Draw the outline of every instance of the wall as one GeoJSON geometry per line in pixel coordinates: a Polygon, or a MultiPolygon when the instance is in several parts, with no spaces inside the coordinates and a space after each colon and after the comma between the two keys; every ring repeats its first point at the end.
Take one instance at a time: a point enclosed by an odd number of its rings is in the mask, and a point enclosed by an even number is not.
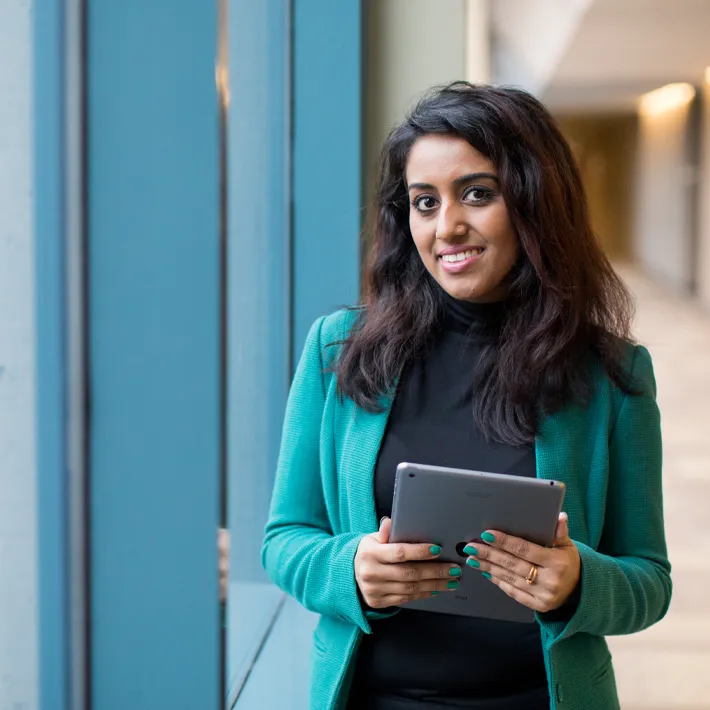
{"type": "Polygon", "coordinates": [[[26,0],[4,0],[0,5],[0,239],[0,708],[31,710],[37,707],[37,646],[35,501],[36,497],[34,415],[35,380],[34,369],[34,299],[32,217],[32,119],[31,4],[26,0]]]}
{"type": "Polygon", "coordinates": [[[435,85],[466,78],[466,4],[464,0],[444,0],[439,2],[435,12],[429,0],[378,0],[366,3],[366,110],[364,130],[364,141],[368,205],[371,198],[374,171],[382,144],[390,131],[403,119],[407,110],[425,90],[435,85]]]}
{"type": "Polygon", "coordinates": [[[559,117],[560,126],[571,146],[579,165],[589,206],[593,229],[601,246],[610,258],[617,260],[626,260],[632,257],[633,213],[633,169],[635,154],[637,120],[634,114],[567,116],[559,117]]]}
{"type": "Polygon", "coordinates": [[[651,274],[677,290],[687,292],[691,289],[693,278],[693,207],[692,172],[688,163],[688,136],[691,106],[687,104],[655,114],[641,113],[639,119],[638,159],[636,165],[636,224],[634,242],[634,251],[640,265],[651,274]]]}
{"type": "Polygon", "coordinates": [[[710,81],[706,81],[704,88],[701,133],[702,159],[698,206],[699,212],[699,256],[697,270],[698,294],[703,305],[710,309],[710,81]]]}

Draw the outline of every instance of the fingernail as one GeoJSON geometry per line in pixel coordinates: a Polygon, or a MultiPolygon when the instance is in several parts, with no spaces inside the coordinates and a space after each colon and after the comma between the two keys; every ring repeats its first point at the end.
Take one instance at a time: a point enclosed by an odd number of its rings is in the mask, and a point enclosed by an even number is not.
{"type": "Polygon", "coordinates": [[[495,536],[491,533],[487,532],[483,532],[481,536],[482,540],[488,543],[493,543],[495,540],[495,536]]]}
{"type": "Polygon", "coordinates": [[[470,555],[477,555],[478,553],[478,549],[470,545],[467,545],[463,550],[464,553],[470,555]]]}
{"type": "Polygon", "coordinates": [[[436,545],[434,545],[429,548],[430,553],[433,555],[439,555],[441,551],[441,550],[440,546],[436,545]]]}
{"type": "Polygon", "coordinates": [[[492,577],[488,572],[484,572],[483,571],[482,576],[491,581],[492,577]]]}
{"type": "Polygon", "coordinates": [[[459,577],[462,573],[461,569],[456,567],[452,567],[449,571],[449,575],[453,577],[459,577]]]}
{"type": "Polygon", "coordinates": [[[383,516],[380,520],[379,523],[380,528],[385,520],[387,516],[383,516]]]}
{"type": "Polygon", "coordinates": [[[447,583],[447,588],[451,590],[459,589],[458,588],[459,584],[458,580],[453,580],[447,583]]]}
{"type": "Polygon", "coordinates": [[[465,563],[471,567],[478,568],[480,567],[480,563],[477,559],[469,558],[465,563]]]}
{"type": "Polygon", "coordinates": [[[441,593],[438,591],[432,591],[431,594],[431,596],[435,596],[441,593]]]}

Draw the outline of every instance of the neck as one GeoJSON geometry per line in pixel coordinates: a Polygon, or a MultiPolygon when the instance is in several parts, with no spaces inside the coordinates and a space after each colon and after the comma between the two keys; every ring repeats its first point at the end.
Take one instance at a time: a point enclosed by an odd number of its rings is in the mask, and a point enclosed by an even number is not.
{"type": "Polygon", "coordinates": [[[487,303],[473,302],[456,299],[442,289],[444,299],[445,329],[475,335],[493,335],[499,331],[505,316],[506,308],[506,302],[503,300],[487,303]]]}

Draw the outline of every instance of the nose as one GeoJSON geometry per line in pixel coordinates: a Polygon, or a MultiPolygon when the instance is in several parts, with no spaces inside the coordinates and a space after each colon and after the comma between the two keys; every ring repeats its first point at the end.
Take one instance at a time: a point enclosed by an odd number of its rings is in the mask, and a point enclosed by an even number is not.
{"type": "Polygon", "coordinates": [[[440,207],[435,235],[437,239],[445,240],[457,236],[464,236],[468,230],[464,217],[460,212],[457,205],[444,205],[440,207]]]}

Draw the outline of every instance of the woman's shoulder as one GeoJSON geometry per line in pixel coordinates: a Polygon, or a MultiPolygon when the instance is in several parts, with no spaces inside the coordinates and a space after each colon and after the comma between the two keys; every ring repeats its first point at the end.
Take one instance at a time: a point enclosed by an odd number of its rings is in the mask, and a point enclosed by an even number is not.
{"type": "Polygon", "coordinates": [[[603,383],[617,395],[623,397],[627,393],[623,390],[630,390],[637,393],[646,393],[655,395],[655,378],[652,358],[648,350],[644,345],[634,341],[616,336],[611,336],[607,342],[615,351],[614,359],[618,364],[617,377],[614,377],[606,365],[600,353],[594,352],[592,360],[594,373],[598,383],[603,383]],[[625,383],[626,387],[621,387],[619,383],[625,383]]]}
{"type": "Polygon", "coordinates": [[[343,308],[321,318],[320,337],[321,345],[323,346],[344,341],[349,335],[356,322],[364,312],[364,307],[358,306],[343,308]]]}
{"type": "Polygon", "coordinates": [[[358,306],[342,308],[325,316],[319,317],[311,327],[311,334],[308,339],[313,347],[317,345],[323,365],[326,370],[333,367],[339,355],[342,345],[349,336],[364,311],[363,307],[358,306]]]}

